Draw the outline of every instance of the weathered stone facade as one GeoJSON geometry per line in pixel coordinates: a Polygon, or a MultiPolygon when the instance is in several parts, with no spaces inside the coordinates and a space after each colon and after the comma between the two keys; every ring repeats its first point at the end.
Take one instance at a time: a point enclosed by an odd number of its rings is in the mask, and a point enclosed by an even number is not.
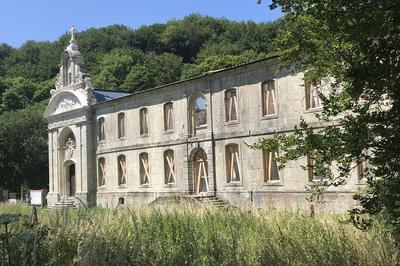
{"type": "MultiPolygon", "coordinates": [[[[91,87],[89,74],[84,72],[83,60],[73,39],[63,55],[60,70],[60,76],[45,115],[49,122],[49,157],[50,179],[48,202],[52,205],[66,197],[75,196],[93,205],[139,204],[148,203],[161,196],[208,194],[216,195],[236,205],[248,205],[258,207],[309,209],[305,187],[314,177],[300,167],[308,164],[306,159],[290,162],[286,168],[277,172],[272,155],[247,147],[261,138],[269,138],[276,132],[290,132],[302,116],[310,123],[319,126],[314,113],[321,110],[312,92],[307,94],[302,73],[293,73],[289,70],[276,71],[280,58],[273,57],[232,68],[210,72],[198,77],[128,95],[114,92],[97,91],[91,87]]],[[[352,196],[362,183],[355,172],[348,183],[338,188],[333,188],[324,194],[325,208],[332,211],[345,211],[353,206],[352,196]]]]}

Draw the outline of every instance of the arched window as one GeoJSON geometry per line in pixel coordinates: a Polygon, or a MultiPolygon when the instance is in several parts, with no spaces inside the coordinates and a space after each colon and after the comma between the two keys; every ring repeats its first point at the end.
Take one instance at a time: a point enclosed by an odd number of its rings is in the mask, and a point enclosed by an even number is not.
{"type": "Polygon", "coordinates": [[[264,181],[266,182],[270,182],[279,181],[280,179],[276,158],[278,158],[278,156],[277,152],[263,151],[263,155],[264,175],[264,181]]]}
{"type": "Polygon", "coordinates": [[[147,108],[141,108],[139,112],[140,114],[140,135],[144,135],[148,134],[149,131],[148,126],[148,112],[147,108]]]}
{"type": "Polygon", "coordinates": [[[230,89],[225,91],[225,122],[237,121],[238,119],[238,108],[237,103],[238,105],[237,98],[237,94],[236,89],[230,89]]]}
{"type": "Polygon", "coordinates": [[[100,117],[98,120],[98,125],[99,137],[99,141],[104,141],[105,139],[105,119],[104,117],[100,117]]]}
{"type": "Polygon", "coordinates": [[[166,150],[164,153],[164,170],[165,184],[173,184],[176,182],[175,169],[174,151],[172,150],[166,150]]]}
{"type": "Polygon", "coordinates": [[[277,113],[276,109],[277,105],[275,87],[274,81],[269,81],[262,84],[262,104],[263,116],[265,116],[272,115],[277,113]]]}
{"type": "Polygon", "coordinates": [[[239,153],[238,145],[236,144],[229,144],[225,146],[226,161],[227,181],[229,183],[235,182],[239,182],[241,179],[240,174],[241,170],[240,166],[239,153]]]}
{"type": "Polygon", "coordinates": [[[146,152],[139,154],[139,165],[140,163],[139,171],[140,181],[140,185],[149,185],[150,178],[149,171],[149,166],[148,153],[144,153],[146,152]]]}
{"type": "Polygon", "coordinates": [[[164,104],[164,130],[167,131],[173,130],[173,105],[171,102],[164,104]]]}
{"type": "Polygon", "coordinates": [[[319,95],[319,88],[315,82],[306,82],[305,87],[306,104],[306,108],[307,110],[310,109],[322,107],[322,104],[319,95]]]}
{"type": "Polygon", "coordinates": [[[105,162],[105,158],[99,158],[98,161],[98,178],[99,186],[104,186],[106,183],[106,175],[105,162]]]}
{"type": "Polygon", "coordinates": [[[123,185],[126,184],[127,173],[127,169],[126,158],[124,155],[120,155],[119,157],[118,155],[118,183],[119,185],[123,185]]]}
{"type": "Polygon", "coordinates": [[[195,136],[197,128],[198,129],[205,128],[207,127],[207,102],[202,94],[198,95],[196,95],[192,96],[189,105],[190,103],[190,112],[191,134],[195,136]]]}
{"type": "Polygon", "coordinates": [[[125,131],[126,130],[125,127],[125,113],[119,113],[118,116],[118,138],[124,138],[126,136],[125,131]]]}

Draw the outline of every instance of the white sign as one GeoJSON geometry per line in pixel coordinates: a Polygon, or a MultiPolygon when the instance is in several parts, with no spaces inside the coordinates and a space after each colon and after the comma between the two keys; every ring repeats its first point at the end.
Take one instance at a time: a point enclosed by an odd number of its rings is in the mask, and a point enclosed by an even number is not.
{"type": "Polygon", "coordinates": [[[30,193],[31,205],[37,205],[42,206],[43,202],[43,190],[30,190],[30,193]]]}

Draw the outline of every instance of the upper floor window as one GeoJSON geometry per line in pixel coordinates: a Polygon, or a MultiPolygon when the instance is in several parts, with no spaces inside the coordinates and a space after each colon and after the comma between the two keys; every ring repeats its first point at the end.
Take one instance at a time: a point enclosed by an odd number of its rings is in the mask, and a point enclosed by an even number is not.
{"type": "Polygon", "coordinates": [[[276,109],[277,105],[275,87],[274,81],[269,81],[262,84],[262,104],[263,116],[274,115],[272,114],[277,114],[277,110],[276,109]]]}
{"type": "Polygon", "coordinates": [[[104,186],[106,183],[106,175],[105,162],[105,158],[99,158],[98,161],[98,180],[99,186],[104,186]]]}
{"type": "Polygon", "coordinates": [[[166,150],[164,153],[164,172],[165,184],[172,184],[176,182],[175,169],[174,151],[172,150],[166,150]]]}
{"type": "Polygon", "coordinates": [[[140,164],[139,171],[140,181],[140,185],[148,185],[150,180],[149,170],[149,166],[148,153],[141,153],[139,156],[139,166],[140,164]]]}
{"type": "Polygon", "coordinates": [[[106,118],[102,117],[98,119],[98,125],[99,129],[98,127],[99,133],[99,141],[101,141],[105,140],[105,119],[106,118]]]}
{"type": "Polygon", "coordinates": [[[228,144],[230,145],[226,145],[225,149],[226,159],[227,182],[229,183],[234,182],[238,182],[241,180],[240,173],[240,167],[239,152],[238,145],[236,144],[228,144]]]}
{"type": "Polygon", "coordinates": [[[310,109],[322,107],[322,103],[320,98],[319,95],[319,90],[317,84],[314,82],[306,82],[305,87],[306,104],[306,108],[307,110],[310,109]]]}
{"type": "Polygon", "coordinates": [[[126,136],[125,121],[125,113],[119,113],[118,116],[118,138],[124,138],[126,136]]]}
{"type": "Polygon", "coordinates": [[[236,89],[230,89],[225,91],[225,121],[227,122],[234,121],[238,120],[238,113],[237,98],[237,94],[236,89]]]}
{"type": "Polygon", "coordinates": [[[202,94],[194,94],[190,99],[189,106],[190,104],[190,115],[189,113],[191,126],[190,125],[191,130],[191,134],[194,135],[196,134],[196,130],[207,126],[207,102],[202,94]]]}
{"type": "Polygon", "coordinates": [[[164,104],[164,130],[167,131],[173,130],[173,105],[171,102],[164,104]]]}
{"type": "Polygon", "coordinates": [[[120,155],[119,157],[118,155],[118,185],[121,185],[126,184],[127,169],[126,164],[126,158],[124,155],[120,155]]]}
{"type": "Polygon", "coordinates": [[[147,108],[141,108],[139,112],[140,112],[140,135],[144,135],[148,134],[148,112],[147,108]]]}
{"type": "Polygon", "coordinates": [[[277,152],[267,151],[263,151],[263,155],[264,173],[264,181],[267,182],[279,181],[280,179],[276,158],[278,157],[277,152]]]}

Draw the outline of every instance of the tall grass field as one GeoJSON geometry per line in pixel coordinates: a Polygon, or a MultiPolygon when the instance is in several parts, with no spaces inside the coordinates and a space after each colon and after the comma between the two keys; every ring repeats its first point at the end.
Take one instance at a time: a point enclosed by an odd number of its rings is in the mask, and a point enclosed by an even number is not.
{"type": "Polygon", "coordinates": [[[2,204],[0,208],[0,259],[4,265],[235,265],[398,265],[400,256],[399,248],[390,234],[383,227],[378,225],[367,231],[361,231],[346,221],[346,215],[337,215],[327,214],[311,217],[305,213],[297,212],[246,210],[237,209],[227,210],[180,205],[162,208],[138,207],[128,207],[112,209],[86,209],[54,210],[38,209],[38,222],[30,219],[31,209],[23,204],[2,204]],[[22,214],[21,218],[10,214],[22,214]],[[7,235],[4,229],[7,223],[7,235]]]}

